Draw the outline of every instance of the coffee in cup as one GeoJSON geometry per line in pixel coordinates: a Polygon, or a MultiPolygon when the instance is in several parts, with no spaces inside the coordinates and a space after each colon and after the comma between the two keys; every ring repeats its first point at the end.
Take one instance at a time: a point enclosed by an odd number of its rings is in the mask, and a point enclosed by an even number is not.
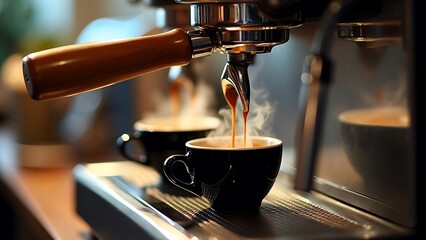
{"type": "Polygon", "coordinates": [[[161,174],[163,173],[163,164],[165,159],[172,154],[185,152],[185,144],[188,140],[207,136],[208,133],[219,126],[220,122],[218,118],[210,116],[203,116],[181,117],[167,116],[169,117],[150,117],[142,119],[134,123],[134,134],[122,134],[117,140],[117,145],[119,153],[127,159],[141,163],[152,167],[161,174]]]}
{"type": "Polygon", "coordinates": [[[402,182],[411,174],[405,160],[412,157],[409,128],[409,116],[406,108],[398,107],[387,107],[385,108],[372,108],[356,109],[343,112],[339,115],[340,135],[344,150],[351,164],[365,182],[364,186],[377,192],[377,189],[385,189],[391,186],[393,190],[403,192],[407,183],[402,182]]]}
{"type": "Polygon", "coordinates": [[[232,147],[232,136],[224,136],[222,137],[201,138],[188,141],[186,145],[187,150],[185,155],[181,154],[176,154],[167,158],[164,163],[164,173],[171,183],[198,196],[202,196],[209,200],[213,209],[220,211],[250,211],[257,210],[260,206],[262,201],[270,191],[280,170],[283,144],[281,140],[275,138],[258,136],[248,138],[244,147],[244,138],[236,138],[237,147],[232,147]],[[180,174],[175,174],[175,165],[184,165],[187,171],[187,177],[183,179],[180,174]]]}

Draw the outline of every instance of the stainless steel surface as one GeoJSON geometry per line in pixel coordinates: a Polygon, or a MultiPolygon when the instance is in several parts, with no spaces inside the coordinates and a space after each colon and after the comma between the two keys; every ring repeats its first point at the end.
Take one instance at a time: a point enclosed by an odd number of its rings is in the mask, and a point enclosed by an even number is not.
{"type": "Polygon", "coordinates": [[[214,4],[191,4],[191,25],[197,28],[215,28],[220,35],[221,41],[221,50],[231,53],[249,52],[250,53],[261,53],[270,52],[272,47],[288,41],[290,28],[297,26],[301,24],[300,16],[296,15],[291,17],[291,20],[283,22],[273,22],[262,17],[257,10],[257,5],[249,3],[239,3],[227,4],[216,3],[214,4]]]}
{"type": "Polygon", "coordinates": [[[310,56],[306,58],[306,63],[308,66],[308,71],[307,76],[302,76],[302,81],[306,88],[302,95],[305,99],[304,114],[301,119],[301,125],[298,137],[298,146],[296,154],[296,167],[297,169],[294,184],[295,189],[302,191],[309,191],[312,189],[312,185],[318,149],[318,144],[321,128],[323,110],[327,93],[327,84],[322,77],[324,69],[323,69],[324,59],[318,56],[310,56]]]}
{"type": "MultiPolygon", "coordinates": [[[[316,189],[397,223],[407,226],[414,226],[416,214],[414,208],[416,195],[413,190],[414,169],[412,164],[415,160],[411,154],[390,165],[385,158],[379,156],[373,161],[366,163],[364,167],[355,169],[356,173],[348,177],[349,172],[344,171],[340,176],[338,167],[333,167],[333,164],[340,165],[342,159],[339,155],[330,157],[327,150],[337,145],[342,144],[336,122],[338,112],[344,109],[366,106],[379,109],[388,106],[401,106],[408,109],[412,108],[407,101],[407,90],[405,84],[410,81],[404,73],[403,69],[407,67],[405,60],[410,57],[402,48],[401,42],[393,41],[391,45],[387,44],[378,45],[374,48],[356,45],[353,58],[359,58],[360,64],[341,57],[342,50],[346,52],[350,48],[338,47],[340,43],[333,36],[335,23],[342,19],[348,10],[353,10],[346,5],[332,6],[340,2],[333,2],[326,11],[315,36],[311,51],[315,54],[314,61],[310,62],[308,74],[303,73],[302,78],[312,86],[313,90],[306,98],[307,103],[305,112],[304,127],[299,134],[303,134],[296,155],[298,172],[296,174],[295,185],[296,189],[305,190],[310,190],[312,185],[312,176],[316,175],[319,179],[324,179],[331,185],[339,183],[352,191],[338,191],[325,187],[316,189]],[[400,174],[383,177],[367,169],[378,165],[383,173],[393,169],[400,174]],[[398,63],[388,64],[384,58],[384,52],[388,52],[398,63]],[[352,103],[348,94],[358,92],[360,98],[352,103]],[[347,67],[359,70],[351,73],[345,72],[345,62],[347,67]],[[334,67],[338,69],[336,77],[331,78],[331,71],[334,67]],[[372,95],[369,102],[361,98],[368,94],[372,95]],[[360,182],[354,184],[351,179],[360,178],[360,182]],[[358,201],[359,195],[364,195],[363,201],[358,201]],[[399,78],[386,73],[399,74],[399,78]],[[395,90],[389,87],[396,83],[395,90]],[[366,83],[362,78],[372,80],[366,83]],[[352,90],[350,86],[355,87],[358,91],[352,90]],[[384,68],[378,66],[385,63],[384,68]],[[385,97],[381,94],[390,94],[385,97]]],[[[351,160],[350,165],[355,166],[363,159],[351,160]]],[[[359,1],[341,1],[342,3],[355,5],[359,1]]],[[[402,141],[411,145],[413,140],[408,137],[402,141]]],[[[407,6],[399,2],[401,10],[407,6]]],[[[381,36],[386,36],[387,32],[382,32],[381,36]]],[[[359,145],[365,145],[370,144],[366,142],[359,145]]]]}
{"type": "Polygon", "coordinates": [[[207,56],[211,54],[215,48],[219,43],[217,42],[219,41],[217,37],[209,35],[206,31],[200,30],[191,30],[193,31],[188,31],[188,35],[191,41],[193,50],[193,58],[195,58],[207,56]]]}
{"type": "MultiPolygon", "coordinates": [[[[79,165],[73,170],[77,183],[77,209],[80,215],[85,217],[101,239],[108,239],[127,227],[130,233],[133,222],[140,225],[140,230],[152,238],[161,239],[168,239],[170,234],[181,239],[336,239],[363,239],[391,236],[409,236],[410,232],[333,200],[318,193],[299,193],[292,190],[286,175],[279,175],[278,181],[263,202],[258,212],[246,213],[228,213],[218,212],[210,209],[207,200],[185,192],[161,181],[158,174],[151,169],[132,162],[110,162],[79,165]],[[105,204],[117,205],[119,211],[100,221],[91,222],[90,219],[97,216],[105,204]],[[109,227],[111,222],[115,223],[113,228],[109,227]],[[128,222],[128,226],[120,224],[128,222]]],[[[125,234],[119,239],[134,238],[135,236],[125,234]]]]}
{"type": "Polygon", "coordinates": [[[352,41],[357,43],[361,46],[370,47],[381,47],[396,44],[402,41],[402,25],[401,21],[395,21],[369,22],[362,22],[340,23],[337,24],[337,33],[338,37],[345,40],[352,41]]]}
{"type": "MultiPolygon", "coordinates": [[[[275,111],[277,116],[273,126],[273,134],[286,141],[284,153],[286,173],[277,183],[257,216],[253,217],[223,215],[210,210],[203,199],[189,197],[164,189],[165,185],[150,178],[146,169],[134,168],[135,173],[116,163],[80,166],[76,170],[81,189],[90,189],[89,197],[81,197],[95,206],[106,198],[113,203],[112,208],[124,208],[118,218],[126,218],[130,215],[140,231],[152,231],[155,236],[162,238],[169,234],[176,234],[188,237],[215,238],[216,234],[227,237],[246,238],[326,238],[359,238],[406,237],[412,229],[419,232],[424,224],[419,213],[423,207],[419,197],[424,152],[419,140],[423,139],[422,124],[418,122],[422,110],[419,99],[424,98],[418,85],[422,75],[422,42],[417,41],[419,11],[416,0],[358,1],[331,1],[327,14],[323,15],[320,21],[304,22],[297,10],[287,16],[269,16],[263,5],[270,1],[177,1],[191,5],[192,23],[197,30],[189,33],[195,47],[194,57],[210,55],[214,51],[234,56],[257,56],[250,66],[253,70],[253,79],[259,78],[267,84],[268,100],[278,103],[275,111]],[[343,111],[361,107],[380,108],[386,106],[401,106],[407,108],[410,115],[410,136],[402,140],[412,147],[413,153],[392,164],[381,156],[361,168],[355,168],[356,163],[345,154],[340,136],[337,116],[343,111]],[[399,173],[382,178],[366,169],[379,165],[386,171],[390,169],[399,173]],[[297,112],[294,99],[303,99],[302,120],[293,117],[297,112]],[[300,72],[304,54],[308,55],[308,71],[300,72]],[[362,5],[343,10],[348,2],[362,5]],[[166,226],[168,233],[161,233],[155,226],[166,226]],[[300,74],[306,91],[299,92],[300,74]],[[300,132],[292,130],[300,124],[304,124],[300,132]],[[336,220],[337,227],[331,226],[330,219],[336,220]],[[296,175],[295,181],[288,179],[295,171],[296,175]],[[138,179],[143,176],[148,177],[147,183],[138,179]],[[293,142],[293,132],[300,141],[293,142]],[[242,225],[235,223],[232,219],[240,219],[242,225]],[[99,169],[107,170],[104,175],[99,169]],[[365,17],[364,10],[370,13],[365,17]]],[[[90,220],[99,212],[85,206],[85,202],[80,200],[80,213],[98,229],[113,232],[107,219],[100,219],[106,224],[99,226],[90,220]]],[[[222,78],[243,73],[244,77],[232,77],[236,89],[248,88],[248,65],[230,74],[226,72],[222,78]],[[245,79],[247,83],[241,84],[240,79],[245,79]]],[[[303,1],[309,5],[315,1],[303,1]]]]}
{"type": "Polygon", "coordinates": [[[328,90],[331,79],[330,73],[331,69],[329,58],[334,27],[337,22],[342,16],[351,7],[355,0],[350,0],[346,1],[333,1],[326,9],[323,15],[323,19],[319,28],[317,29],[311,51],[313,55],[307,57],[305,61],[306,70],[301,76],[304,86],[308,89],[302,92],[302,109],[303,115],[301,118],[301,125],[298,136],[299,140],[296,156],[296,160],[297,170],[295,180],[295,189],[303,191],[310,191],[312,187],[312,183],[318,151],[322,125],[328,94],[328,90]]]}

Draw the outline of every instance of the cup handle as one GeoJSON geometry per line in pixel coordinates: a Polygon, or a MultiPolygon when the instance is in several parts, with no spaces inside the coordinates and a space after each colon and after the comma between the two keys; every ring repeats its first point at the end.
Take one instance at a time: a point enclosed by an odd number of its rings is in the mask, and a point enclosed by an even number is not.
{"type": "Polygon", "coordinates": [[[201,187],[197,185],[195,181],[194,182],[194,177],[191,173],[191,166],[188,162],[189,158],[189,155],[181,155],[177,154],[169,157],[165,160],[163,167],[164,174],[170,182],[177,186],[198,196],[202,195],[201,187]],[[172,165],[176,163],[180,163],[184,165],[186,169],[186,171],[189,175],[191,180],[191,182],[186,182],[178,177],[174,174],[173,173],[172,165]]]}
{"type": "Polygon", "coordinates": [[[139,144],[141,149],[145,149],[144,148],[142,141],[137,137],[133,135],[126,134],[122,134],[118,139],[117,137],[116,145],[118,149],[119,153],[127,159],[133,161],[148,165],[150,164],[149,160],[146,155],[147,154],[138,154],[140,155],[133,154],[133,155],[128,151],[128,147],[131,142],[139,144]]]}

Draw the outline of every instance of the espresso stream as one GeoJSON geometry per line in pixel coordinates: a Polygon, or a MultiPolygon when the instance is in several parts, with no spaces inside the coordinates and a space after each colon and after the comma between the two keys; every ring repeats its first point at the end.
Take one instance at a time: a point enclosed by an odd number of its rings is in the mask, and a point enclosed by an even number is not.
{"type": "MultiPolygon", "coordinates": [[[[172,82],[172,85],[169,92],[171,100],[172,110],[172,116],[178,116],[181,110],[179,102],[180,103],[182,92],[182,87],[187,90],[190,95],[190,103],[192,106],[195,104],[196,92],[195,94],[193,83],[188,79],[182,76],[180,76],[172,82]]],[[[238,93],[232,84],[227,81],[222,81],[222,90],[226,101],[231,109],[231,126],[232,124],[231,134],[232,138],[231,147],[234,148],[236,147],[236,112],[237,102],[239,97],[238,93]]],[[[244,138],[243,146],[246,147],[247,137],[246,135],[247,119],[249,111],[243,111],[243,134],[244,138]]]]}
{"type": "MultiPolygon", "coordinates": [[[[226,100],[231,109],[231,116],[232,131],[231,129],[232,141],[231,145],[234,149],[235,146],[236,126],[236,107],[239,96],[235,88],[227,81],[222,81],[222,89],[226,100]]],[[[244,126],[243,130],[244,140],[244,145],[242,146],[246,147],[246,131],[248,111],[243,111],[243,118],[244,126]]]]}

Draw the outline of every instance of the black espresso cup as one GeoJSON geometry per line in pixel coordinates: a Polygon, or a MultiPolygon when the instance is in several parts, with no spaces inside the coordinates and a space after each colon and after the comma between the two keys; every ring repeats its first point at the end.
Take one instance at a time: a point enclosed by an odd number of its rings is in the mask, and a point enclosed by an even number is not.
{"type": "Polygon", "coordinates": [[[196,116],[187,118],[179,117],[151,117],[142,119],[134,123],[134,134],[122,134],[116,141],[119,153],[127,159],[138,162],[145,165],[153,167],[158,173],[163,174],[163,164],[165,159],[172,154],[179,153],[185,153],[185,143],[189,140],[206,136],[212,130],[219,126],[220,120],[217,118],[209,116],[196,116]]]}
{"type": "MultiPolygon", "coordinates": [[[[188,141],[186,144],[187,151],[185,155],[179,154],[172,155],[165,160],[164,165],[164,173],[171,183],[198,196],[202,196],[209,200],[212,209],[219,211],[254,211],[258,210],[263,200],[272,188],[280,169],[283,145],[281,140],[269,137],[251,137],[247,141],[246,147],[231,148],[231,136],[226,137],[201,138],[188,141]],[[181,173],[175,174],[175,169],[182,169],[174,167],[176,165],[184,165],[187,170],[187,178],[182,178],[181,173]]],[[[243,139],[236,139],[241,142],[243,139]]]]}

